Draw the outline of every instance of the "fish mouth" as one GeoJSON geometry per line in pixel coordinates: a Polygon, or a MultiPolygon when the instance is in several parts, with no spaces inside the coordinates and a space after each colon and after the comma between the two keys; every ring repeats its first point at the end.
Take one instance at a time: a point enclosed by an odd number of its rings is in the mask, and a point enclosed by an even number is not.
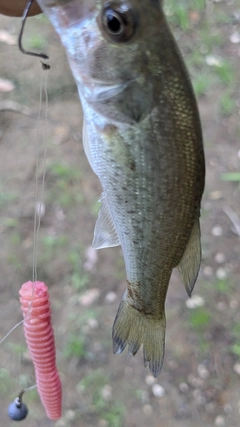
{"type": "Polygon", "coordinates": [[[112,98],[116,96],[122,92],[132,83],[136,80],[136,78],[123,82],[124,81],[116,82],[109,82],[103,81],[96,79],[90,79],[82,75],[81,79],[80,90],[85,99],[91,102],[103,101],[112,98]]]}

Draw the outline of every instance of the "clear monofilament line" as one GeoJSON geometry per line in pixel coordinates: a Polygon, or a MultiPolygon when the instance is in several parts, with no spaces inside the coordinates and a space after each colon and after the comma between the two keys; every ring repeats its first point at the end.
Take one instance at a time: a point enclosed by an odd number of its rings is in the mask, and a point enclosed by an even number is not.
{"type": "MultiPolygon", "coordinates": [[[[48,86],[48,71],[45,71],[42,75],[40,86],[39,111],[38,109],[38,122],[36,140],[36,158],[35,181],[35,202],[33,240],[33,282],[35,283],[37,280],[37,270],[38,248],[39,233],[41,220],[41,214],[44,194],[44,190],[46,171],[47,140],[48,130],[48,94],[47,90],[48,86]],[[39,174],[40,143],[40,132],[41,120],[42,104],[43,92],[45,96],[45,113],[44,140],[43,168],[43,173],[41,185],[41,192],[39,197],[39,186],[38,182],[39,174]],[[43,87],[43,81],[45,75],[45,79],[44,88],[43,87]]],[[[0,341],[0,346],[15,329],[23,323],[23,319],[15,325],[0,341]]]]}
{"type": "Polygon", "coordinates": [[[47,140],[48,130],[48,95],[47,91],[48,77],[48,69],[42,75],[40,86],[40,97],[39,101],[38,122],[36,140],[36,160],[35,183],[35,202],[33,240],[33,282],[35,283],[37,280],[37,273],[38,251],[39,234],[41,222],[41,217],[43,209],[44,186],[45,182],[46,170],[47,140]],[[43,92],[45,95],[45,124],[44,129],[45,129],[43,137],[44,141],[43,166],[43,172],[41,186],[40,190],[38,181],[39,177],[40,149],[40,132],[41,120],[42,106],[43,92]],[[43,89],[43,79],[45,75],[45,79],[44,90],[43,89]]]}
{"type": "Polygon", "coordinates": [[[0,341],[0,345],[4,342],[13,331],[25,321],[23,320],[22,320],[19,322],[12,328],[11,329],[0,341]]]}

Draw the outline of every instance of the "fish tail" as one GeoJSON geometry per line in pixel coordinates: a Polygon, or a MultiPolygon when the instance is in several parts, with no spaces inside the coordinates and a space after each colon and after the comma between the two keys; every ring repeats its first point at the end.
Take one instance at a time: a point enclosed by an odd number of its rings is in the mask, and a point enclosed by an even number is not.
{"type": "Polygon", "coordinates": [[[155,378],[159,375],[163,362],[165,347],[165,332],[166,326],[165,313],[163,312],[162,318],[156,320],[151,317],[139,312],[134,308],[123,298],[121,302],[114,322],[112,335],[113,341],[113,352],[119,354],[124,350],[127,344],[129,345],[129,353],[135,355],[143,343],[143,350],[144,366],[149,365],[149,368],[155,378]]]}

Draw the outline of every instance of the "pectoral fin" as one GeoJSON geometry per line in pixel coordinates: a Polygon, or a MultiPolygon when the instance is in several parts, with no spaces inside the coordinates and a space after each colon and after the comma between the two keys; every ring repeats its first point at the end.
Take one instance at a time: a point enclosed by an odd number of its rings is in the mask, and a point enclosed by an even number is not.
{"type": "Polygon", "coordinates": [[[201,260],[201,249],[200,234],[200,230],[199,219],[197,218],[194,223],[190,237],[182,258],[177,268],[181,276],[185,286],[187,292],[190,297],[196,281],[199,272],[201,260]]]}
{"type": "Polygon", "coordinates": [[[116,229],[113,223],[112,219],[104,194],[103,194],[101,198],[102,205],[98,214],[97,222],[96,223],[94,232],[94,236],[92,244],[93,248],[98,249],[110,247],[119,246],[120,244],[116,229]]]}

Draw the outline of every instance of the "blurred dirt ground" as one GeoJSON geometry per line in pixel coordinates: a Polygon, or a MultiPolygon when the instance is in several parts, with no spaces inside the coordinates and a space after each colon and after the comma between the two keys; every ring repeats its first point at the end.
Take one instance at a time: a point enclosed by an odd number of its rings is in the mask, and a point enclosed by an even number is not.
{"type": "MultiPolygon", "coordinates": [[[[207,173],[201,223],[202,227],[203,261],[200,275],[191,301],[187,300],[184,288],[176,272],[172,275],[167,302],[167,338],[164,368],[156,381],[143,366],[141,349],[135,358],[128,358],[126,350],[122,355],[113,356],[111,345],[111,327],[122,295],[126,286],[123,260],[119,248],[96,251],[91,250],[91,244],[101,188],[86,160],[81,141],[82,114],[75,85],[63,50],[57,36],[44,17],[28,19],[23,42],[26,48],[49,53],[51,68],[49,72],[43,71],[39,60],[20,54],[16,42],[20,24],[18,19],[0,18],[0,331],[2,337],[18,322],[22,319],[18,297],[18,291],[22,283],[32,278],[33,233],[35,200],[35,170],[37,146],[39,142],[39,201],[41,197],[43,173],[46,166],[44,205],[38,241],[38,278],[49,285],[52,305],[58,361],[63,385],[63,418],[55,423],[47,419],[36,391],[26,393],[25,400],[29,407],[29,417],[21,424],[28,427],[42,426],[117,427],[165,427],[240,426],[240,297],[239,286],[240,264],[240,146],[239,142],[240,86],[239,64],[240,58],[240,1],[212,2],[195,2],[192,9],[181,10],[182,1],[175,15],[171,9],[172,0],[168,10],[169,18],[189,67],[198,98],[204,133],[207,173]],[[41,83],[44,88],[47,76],[48,108],[43,94],[42,111],[39,120],[39,94],[41,83]]],[[[0,426],[14,426],[7,416],[7,407],[21,389],[34,385],[34,373],[23,335],[23,329],[20,325],[0,346],[0,395],[1,399],[0,426]]]]}

